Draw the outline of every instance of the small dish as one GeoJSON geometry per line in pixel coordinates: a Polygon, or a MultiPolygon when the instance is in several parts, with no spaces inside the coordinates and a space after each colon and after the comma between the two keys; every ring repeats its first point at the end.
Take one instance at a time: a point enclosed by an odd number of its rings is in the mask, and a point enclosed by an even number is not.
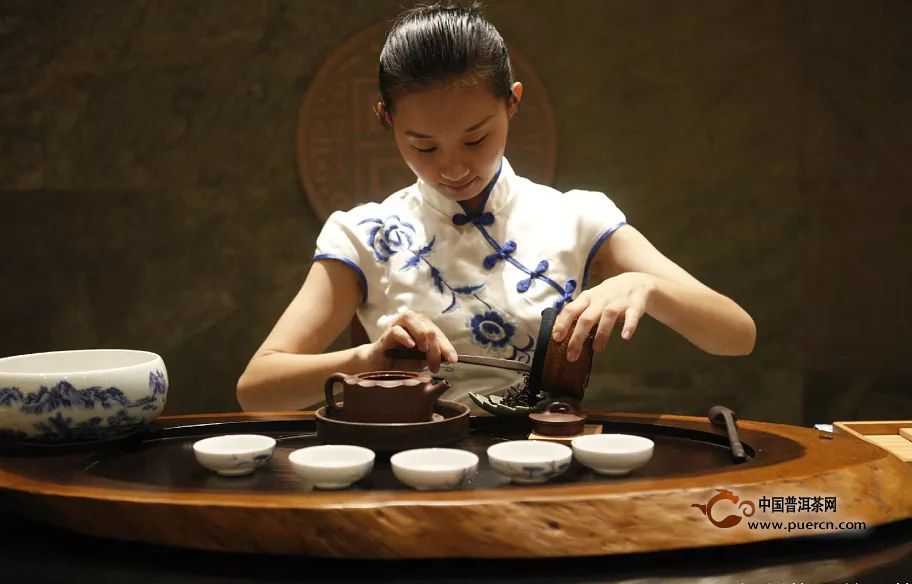
{"type": "Polygon", "coordinates": [[[500,474],[510,478],[514,483],[523,484],[538,484],[543,483],[564,473],[570,465],[573,454],[572,449],[565,445],[552,442],[533,440],[517,440],[495,444],[487,449],[487,455],[492,468],[500,474]]]}
{"type": "Polygon", "coordinates": [[[350,445],[319,445],[299,449],[290,453],[288,458],[294,473],[318,489],[344,489],[368,475],[374,467],[375,453],[368,448],[350,445]]]}
{"type": "Polygon", "coordinates": [[[268,436],[249,434],[239,434],[207,438],[193,443],[193,450],[197,461],[204,467],[215,471],[222,476],[239,476],[251,473],[272,458],[276,444],[276,440],[268,436]]]}
{"type": "Polygon", "coordinates": [[[600,474],[615,476],[623,476],[644,465],[650,460],[653,454],[654,444],[652,440],[640,436],[623,434],[593,434],[572,439],[571,445],[574,457],[582,464],[600,474]]]}
{"type": "Polygon", "coordinates": [[[448,490],[460,488],[476,473],[479,460],[478,456],[468,451],[448,448],[425,448],[404,451],[393,455],[390,460],[394,475],[402,483],[419,490],[448,490]]]}

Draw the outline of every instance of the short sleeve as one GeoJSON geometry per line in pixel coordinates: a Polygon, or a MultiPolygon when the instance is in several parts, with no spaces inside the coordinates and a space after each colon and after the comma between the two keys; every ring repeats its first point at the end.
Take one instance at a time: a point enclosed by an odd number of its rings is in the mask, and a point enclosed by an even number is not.
{"type": "Polygon", "coordinates": [[[340,261],[348,265],[356,271],[362,283],[363,291],[362,304],[367,302],[370,292],[368,283],[370,274],[373,264],[370,252],[357,229],[358,220],[352,212],[336,211],[330,215],[317,238],[313,261],[334,260],[340,261]]]}
{"type": "Polygon", "coordinates": [[[603,193],[595,191],[574,190],[566,193],[571,207],[575,211],[581,251],[586,253],[584,273],[584,285],[587,284],[590,266],[602,244],[619,228],[627,223],[627,219],[625,215],[610,198],[603,193]]]}

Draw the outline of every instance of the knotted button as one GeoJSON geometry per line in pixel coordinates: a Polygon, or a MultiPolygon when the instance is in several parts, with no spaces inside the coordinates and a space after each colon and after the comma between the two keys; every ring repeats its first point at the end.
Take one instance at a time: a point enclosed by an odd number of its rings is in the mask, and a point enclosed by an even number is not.
{"type": "Polygon", "coordinates": [[[542,275],[549,267],[547,260],[542,260],[532,272],[529,277],[518,282],[516,287],[518,292],[523,293],[529,289],[534,279],[542,275]]]}
{"type": "Polygon", "coordinates": [[[572,296],[577,287],[577,283],[575,279],[570,279],[567,283],[563,294],[560,300],[555,303],[555,308],[561,310],[566,302],[572,299],[572,296]]]}
{"type": "Polygon", "coordinates": [[[456,214],[452,218],[452,222],[457,226],[461,226],[471,222],[472,223],[477,226],[491,226],[494,222],[494,215],[490,212],[485,212],[479,215],[456,214]]]}
{"type": "Polygon", "coordinates": [[[483,264],[485,268],[490,269],[494,267],[499,260],[508,258],[507,257],[516,251],[517,245],[513,240],[507,242],[504,246],[494,253],[489,255],[484,259],[483,264]]]}

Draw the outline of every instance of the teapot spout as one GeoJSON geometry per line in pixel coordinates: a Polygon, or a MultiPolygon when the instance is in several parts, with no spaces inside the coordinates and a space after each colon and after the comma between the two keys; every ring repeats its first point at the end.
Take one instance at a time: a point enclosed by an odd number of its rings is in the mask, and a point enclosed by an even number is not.
{"type": "Polygon", "coordinates": [[[431,386],[430,385],[426,391],[426,394],[436,399],[438,398],[452,386],[447,380],[442,380],[437,383],[431,386]]]}

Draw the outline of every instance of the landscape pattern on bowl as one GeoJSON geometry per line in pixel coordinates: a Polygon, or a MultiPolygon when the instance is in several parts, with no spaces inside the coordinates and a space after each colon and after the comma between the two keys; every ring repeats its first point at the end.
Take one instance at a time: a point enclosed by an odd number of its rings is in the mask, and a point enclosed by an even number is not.
{"type": "Polygon", "coordinates": [[[148,426],[160,415],[166,404],[169,385],[167,370],[161,356],[150,352],[116,349],[91,349],[93,350],[62,351],[21,355],[0,359],[0,440],[46,443],[62,443],[101,440],[135,432],[148,426]]]}
{"type": "Polygon", "coordinates": [[[269,461],[273,456],[277,440],[267,436],[252,434],[237,434],[206,438],[195,442],[193,446],[194,455],[201,465],[222,475],[229,476],[244,475],[249,474],[269,461]]]}
{"type": "Polygon", "coordinates": [[[571,448],[562,444],[552,442],[536,440],[517,440],[494,444],[487,449],[487,454],[490,465],[496,472],[509,478],[515,483],[542,483],[552,479],[562,474],[570,467],[573,455],[571,448]]]}

